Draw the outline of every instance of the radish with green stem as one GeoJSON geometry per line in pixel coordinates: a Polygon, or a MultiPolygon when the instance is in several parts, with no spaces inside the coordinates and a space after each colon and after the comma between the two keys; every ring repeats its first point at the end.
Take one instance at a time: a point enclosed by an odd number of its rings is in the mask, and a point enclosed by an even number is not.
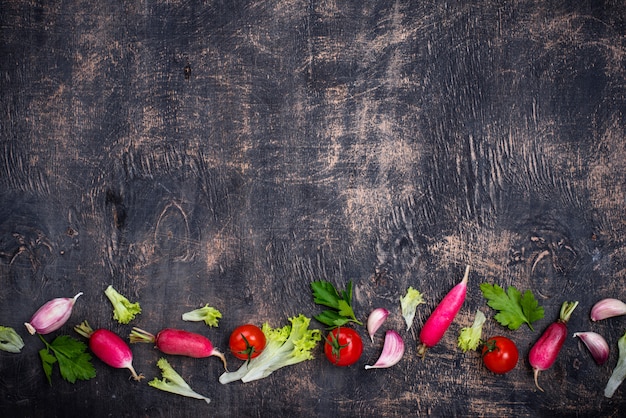
{"type": "Polygon", "coordinates": [[[224,354],[215,348],[209,339],[199,334],[183,330],[169,328],[161,330],[156,336],[137,327],[133,327],[129,338],[131,343],[135,343],[139,342],[146,343],[154,343],[157,349],[166,354],[175,355],[180,355],[195,358],[204,358],[212,356],[218,356],[222,361],[227,371],[227,364],[224,354]]]}
{"type": "Polygon", "coordinates": [[[112,367],[121,369],[125,368],[129,369],[134,380],[138,381],[142,379],[143,375],[137,374],[132,364],[133,358],[132,352],[126,342],[116,334],[106,329],[98,329],[94,331],[89,325],[87,321],[73,328],[76,332],[89,340],[89,348],[96,356],[106,364],[112,367]]]}
{"type": "Polygon", "coordinates": [[[555,362],[568,334],[567,327],[567,323],[579,302],[564,302],[561,307],[559,319],[548,326],[539,339],[533,346],[529,353],[529,363],[533,368],[535,385],[541,391],[545,391],[538,385],[538,376],[541,371],[549,369],[555,362]]]}
{"type": "Polygon", "coordinates": [[[465,299],[470,268],[469,264],[466,268],[462,281],[449,291],[429,317],[421,330],[419,335],[420,343],[418,347],[418,355],[424,357],[427,348],[435,346],[441,339],[457,314],[465,299]]]}

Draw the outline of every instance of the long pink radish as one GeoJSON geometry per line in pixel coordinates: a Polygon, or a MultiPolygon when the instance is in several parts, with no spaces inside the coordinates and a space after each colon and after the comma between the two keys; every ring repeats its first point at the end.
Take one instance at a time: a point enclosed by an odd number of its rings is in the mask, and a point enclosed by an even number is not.
{"type": "Polygon", "coordinates": [[[125,368],[130,369],[133,379],[138,381],[142,379],[144,375],[137,374],[132,364],[133,358],[132,352],[124,340],[114,333],[106,329],[98,329],[94,331],[85,320],[83,323],[75,327],[75,331],[89,340],[89,346],[91,351],[101,360],[106,364],[115,368],[125,368]]]}
{"type": "Polygon", "coordinates": [[[578,304],[578,302],[564,302],[561,307],[559,319],[551,324],[543,333],[531,349],[529,353],[529,364],[533,367],[535,384],[538,389],[543,391],[538,382],[538,376],[541,371],[549,369],[554,363],[567,337],[567,325],[572,313],[578,304]]]}
{"type": "Polygon", "coordinates": [[[423,358],[427,349],[436,345],[441,339],[457,314],[465,300],[470,267],[468,264],[463,279],[456,286],[449,291],[429,317],[421,330],[419,335],[420,343],[417,354],[423,358]]]}
{"type": "Polygon", "coordinates": [[[131,343],[141,342],[146,343],[154,343],[157,349],[166,354],[179,355],[195,358],[204,358],[212,356],[218,356],[222,361],[226,370],[227,368],[226,360],[224,354],[217,350],[213,345],[209,339],[199,334],[183,330],[169,328],[161,330],[156,336],[139,328],[133,327],[129,337],[131,343]]]}

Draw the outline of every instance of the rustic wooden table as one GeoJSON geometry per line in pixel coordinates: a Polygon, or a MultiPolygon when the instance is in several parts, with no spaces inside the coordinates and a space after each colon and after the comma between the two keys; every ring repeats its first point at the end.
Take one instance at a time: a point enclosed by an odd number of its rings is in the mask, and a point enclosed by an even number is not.
{"type": "Polygon", "coordinates": [[[15,327],[27,343],[21,354],[0,353],[0,416],[258,417],[291,416],[620,416],[626,409],[626,386],[608,400],[602,391],[617,360],[617,340],[626,330],[626,316],[592,324],[588,314],[593,303],[604,297],[626,298],[626,121],[626,5],[619,1],[573,2],[507,2],[219,1],[31,2],[5,0],[0,3],[0,158],[0,325],[15,327]],[[244,322],[286,325],[288,316],[319,314],[308,284],[321,278],[342,286],[354,280],[356,313],[363,321],[372,309],[383,306],[392,312],[384,327],[398,330],[408,344],[403,361],[388,370],[364,370],[381,352],[382,334],[372,343],[366,339],[363,357],[354,367],[336,368],[327,362],[317,347],[314,360],[279,370],[264,380],[221,385],[219,360],[167,357],[193,388],[212,399],[210,404],[156,390],[145,383],[158,375],[158,352],[147,345],[133,346],[136,368],[148,378],[140,383],[129,380],[127,371],[111,369],[95,358],[96,378],[69,384],[55,372],[49,386],[38,357],[43,342],[27,334],[22,324],[48,299],[83,292],[67,325],[53,334],[77,336],[71,327],[83,320],[126,336],[133,325],[155,332],[169,326],[204,333],[225,351],[230,330],[244,322]],[[608,363],[598,367],[580,341],[569,336],[555,365],[541,376],[544,393],[535,389],[527,352],[567,299],[580,301],[569,325],[570,332],[593,330],[605,336],[612,349],[608,363]],[[487,372],[476,353],[463,353],[455,346],[460,327],[469,326],[478,308],[488,315],[485,334],[504,334],[516,340],[522,354],[517,368],[503,377],[487,372]],[[533,290],[546,314],[534,327],[509,331],[497,324],[478,287],[483,281],[533,290]],[[466,264],[472,264],[467,300],[442,342],[421,359],[416,356],[417,332],[439,300],[461,278],[466,264]],[[129,326],[116,323],[103,290],[110,284],[143,307],[143,312],[129,326]],[[409,285],[423,291],[428,303],[419,307],[413,328],[406,332],[397,302],[409,285]],[[218,329],[181,321],[180,314],[208,303],[224,313],[218,329]]]}

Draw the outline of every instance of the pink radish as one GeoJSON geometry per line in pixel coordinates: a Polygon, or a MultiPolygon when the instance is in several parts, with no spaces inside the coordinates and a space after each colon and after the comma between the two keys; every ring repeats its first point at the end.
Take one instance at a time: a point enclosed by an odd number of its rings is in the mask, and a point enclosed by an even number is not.
{"type": "Polygon", "coordinates": [[[205,358],[211,356],[216,356],[220,358],[227,370],[226,360],[224,354],[217,350],[207,338],[199,334],[183,330],[169,328],[161,330],[156,336],[139,328],[134,327],[129,337],[131,343],[141,342],[146,343],[154,343],[157,349],[166,354],[179,355],[195,358],[205,358]]]}
{"type": "Polygon", "coordinates": [[[462,281],[449,291],[429,317],[420,332],[419,338],[421,343],[418,348],[418,355],[424,357],[427,348],[433,347],[440,341],[461,307],[465,299],[470,267],[467,267],[462,281]]]}
{"type": "Polygon", "coordinates": [[[538,378],[539,372],[550,368],[555,361],[567,337],[567,325],[572,313],[578,304],[578,302],[564,302],[561,307],[559,319],[551,324],[543,333],[531,349],[529,353],[529,364],[533,367],[535,384],[538,389],[543,391],[538,382],[538,378]]]}
{"type": "Polygon", "coordinates": [[[141,380],[145,376],[137,374],[132,364],[133,357],[132,352],[124,340],[114,333],[106,329],[93,330],[85,320],[82,324],[74,327],[75,331],[89,340],[89,346],[91,351],[101,360],[108,365],[115,368],[125,368],[130,369],[133,379],[137,381],[141,380]]]}

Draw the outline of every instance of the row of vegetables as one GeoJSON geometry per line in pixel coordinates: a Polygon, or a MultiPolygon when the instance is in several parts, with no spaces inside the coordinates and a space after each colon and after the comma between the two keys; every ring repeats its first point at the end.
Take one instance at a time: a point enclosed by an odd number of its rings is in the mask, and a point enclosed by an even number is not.
{"type": "MultiPolygon", "coordinates": [[[[238,380],[248,382],[264,378],[280,368],[313,359],[312,351],[322,339],[322,331],[310,328],[311,318],[300,314],[289,319],[289,324],[274,329],[266,322],[261,327],[251,324],[243,324],[232,331],[229,340],[230,355],[244,361],[236,371],[228,371],[226,355],[214,347],[210,340],[203,335],[180,329],[166,328],[155,334],[134,326],[129,336],[130,343],[151,343],[163,354],[202,358],[217,356],[223,363],[225,371],[218,380],[224,385],[238,380]]],[[[55,363],[62,377],[70,383],[95,377],[95,371],[86,344],[67,335],[60,335],[50,342],[43,336],[59,330],[69,319],[81,292],[72,298],[54,298],[39,308],[25,326],[31,335],[37,334],[44,345],[39,354],[46,378],[51,385],[55,363]]],[[[313,318],[329,328],[323,339],[325,357],[336,366],[343,367],[355,364],[363,353],[363,342],[356,327],[364,325],[356,316],[352,306],[352,281],[348,282],[345,290],[340,291],[329,281],[315,281],[310,284],[314,302],[325,309],[313,318]]],[[[525,324],[533,331],[532,324],[544,317],[544,311],[529,289],[522,293],[513,286],[504,289],[496,284],[483,283],[479,286],[488,306],[497,311],[493,318],[501,325],[513,331],[525,324]]],[[[512,339],[499,335],[486,339],[482,339],[482,328],[488,318],[478,309],[472,326],[461,328],[458,338],[458,346],[463,352],[478,351],[485,366],[497,375],[507,373],[516,367],[520,353],[512,339]]],[[[462,280],[447,293],[429,316],[419,332],[418,356],[425,356],[427,349],[438,344],[462,307],[466,296],[470,269],[468,265],[462,280]]],[[[120,336],[105,328],[93,330],[86,320],[73,329],[88,340],[88,347],[95,356],[111,367],[129,369],[133,378],[139,382],[145,377],[134,370],[131,348],[120,336]]],[[[549,325],[529,351],[528,360],[534,371],[535,386],[543,391],[538,382],[539,373],[550,368],[555,362],[568,334],[567,323],[579,302],[562,303],[559,318],[549,325]]],[[[163,378],[154,378],[148,385],[158,389],[210,402],[208,398],[194,391],[163,357],[157,363],[163,378]]],[[[364,369],[389,368],[398,363],[405,354],[405,342],[397,331],[388,328],[385,335],[382,351],[377,361],[364,369]]],[[[139,302],[132,303],[111,286],[103,291],[113,306],[113,319],[127,325],[142,311],[139,302]]],[[[587,331],[574,333],[585,345],[599,366],[609,359],[609,345],[599,333],[587,331]]],[[[610,398],[626,377],[626,333],[618,340],[619,358],[603,394],[610,398]]],[[[591,308],[591,321],[597,321],[626,314],[626,304],[617,299],[608,298],[598,302],[591,308]]],[[[425,302],[422,293],[410,286],[400,300],[400,308],[408,330],[412,326],[417,307],[425,302]]],[[[217,327],[222,313],[207,304],[182,315],[183,321],[203,321],[208,327],[217,327]]],[[[18,354],[25,345],[21,336],[11,327],[0,326],[0,349],[18,354]]],[[[386,308],[375,308],[369,315],[365,326],[371,342],[390,314],[386,308]]]]}

